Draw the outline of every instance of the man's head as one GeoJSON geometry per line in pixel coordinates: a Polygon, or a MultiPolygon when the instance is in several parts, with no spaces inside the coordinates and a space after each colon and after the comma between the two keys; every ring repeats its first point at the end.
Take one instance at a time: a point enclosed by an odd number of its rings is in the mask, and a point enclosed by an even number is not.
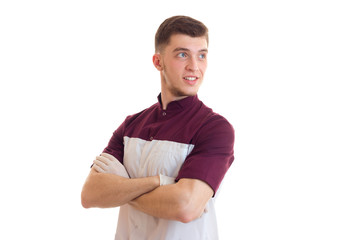
{"type": "Polygon", "coordinates": [[[208,30],[204,24],[192,18],[183,16],[175,16],[164,21],[160,26],[156,34],[155,41],[156,52],[153,57],[154,66],[160,71],[161,77],[161,89],[163,104],[167,105],[170,101],[179,100],[188,96],[192,96],[196,95],[201,84],[207,67],[208,37],[208,30]]]}
{"type": "Polygon", "coordinates": [[[157,53],[161,52],[166,45],[169,44],[171,36],[177,34],[183,34],[192,37],[204,37],[208,43],[209,42],[208,35],[208,30],[206,26],[201,22],[197,20],[190,17],[184,16],[174,16],[165,20],[159,27],[156,33],[155,38],[155,52],[157,53]]]}

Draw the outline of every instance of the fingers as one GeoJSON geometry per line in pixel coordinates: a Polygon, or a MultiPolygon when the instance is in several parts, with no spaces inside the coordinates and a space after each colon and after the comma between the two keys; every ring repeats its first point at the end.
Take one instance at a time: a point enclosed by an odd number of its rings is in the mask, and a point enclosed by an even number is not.
{"type": "Polygon", "coordinates": [[[109,163],[110,163],[110,160],[108,158],[100,156],[97,156],[95,160],[93,161],[94,165],[93,164],[94,169],[98,171],[99,172],[103,173],[107,171],[109,163]]]}
{"type": "Polygon", "coordinates": [[[107,164],[99,160],[95,159],[93,162],[94,164],[100,167],[105,170],[107,170],[105,169],[109,166],[107,164]]]}
{"type": "Polygon", "coordinates": [[[171,184],[174,184],[175,182],[175,178],[167,176],[161,174],[159,175],[160,179],[160,186],[171,184]]]}
{"type": "Polygon", "coordinates": [[[93,168],[100,173],[109,173],[129,178],[128,174],[125,168],[115,157],[110,154],[107,153],[103,153],[99,155],[101,156],[96,156],[96,159],[92,162],[94,163],[93,168]]]}
{"type": "Polygon", "coordinates": [[[105,173],[105,170],[100,167],[94,163],[93,167],[97,172],[101,173],[105,173]]]}
{"type": "Polygon", "coordinates": [[[96,156],[96,160],[97,160],[101,162],[106,165],[108,165],[112,162],[111,161],[109,158],[101,156],[96,156]]]}
{"type": "Polygon", "coordinates": [[[104,152],[100,154],[100,156],[110,159],[112,161],[116,161],[114,160],[118,161],[118,159],[117,159],[113,156],[110,154],[104,152]]]}

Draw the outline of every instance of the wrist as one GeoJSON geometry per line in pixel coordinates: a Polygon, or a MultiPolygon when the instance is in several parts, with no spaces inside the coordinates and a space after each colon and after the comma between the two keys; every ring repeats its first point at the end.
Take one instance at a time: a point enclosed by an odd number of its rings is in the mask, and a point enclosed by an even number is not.
{"type": "Polygon", "coordinates": [[[175,178],[160,174],[159,173],[160,185],[161,186],[165,185],[174,184],[175,182],[175,178]]]}
{"type": "Polygon", "coordinates": [[[160,182],[161,184],[160,180],[160,176],[158,175],[159,176],[154,176],[152,177],[154,182],[154,185],[158,186],[156,187],[160,186],[160,182]]]}

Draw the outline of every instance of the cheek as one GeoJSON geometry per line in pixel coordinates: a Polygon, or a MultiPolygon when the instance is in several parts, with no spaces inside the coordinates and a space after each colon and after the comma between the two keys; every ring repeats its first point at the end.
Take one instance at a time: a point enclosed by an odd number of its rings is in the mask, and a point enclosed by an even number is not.
{"type": "Polygon", "coordinates": [[[186,66],[185,62],[181,61],[174,61],[173,60],[172,65],[176,71],[180,71],[185,68],[185,64],[186,66]]]}
{"type": "Polygon", "coordinates": [[[173,62],[168,62],[167,67],[168,72],[174,75],[182,75],[182,70],[184,67],[182,63],[177,61],[171,61],[173,62]]]}
{"type": "Polygon", "coordinates": [[[202,63],[200,67],[202,74],[205,74],[205,72],[207,68],[207,63],[203,63],[203,65],[202,63]]]}

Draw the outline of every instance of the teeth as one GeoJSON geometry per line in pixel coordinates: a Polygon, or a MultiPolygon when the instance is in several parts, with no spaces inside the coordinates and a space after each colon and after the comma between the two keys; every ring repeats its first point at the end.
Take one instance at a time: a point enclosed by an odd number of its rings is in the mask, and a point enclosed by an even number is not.
{"type": "Polygon", "coordinates": [[[186,80],[192,81],[196,80],[196,77],[185,77],[186,80]]]}

